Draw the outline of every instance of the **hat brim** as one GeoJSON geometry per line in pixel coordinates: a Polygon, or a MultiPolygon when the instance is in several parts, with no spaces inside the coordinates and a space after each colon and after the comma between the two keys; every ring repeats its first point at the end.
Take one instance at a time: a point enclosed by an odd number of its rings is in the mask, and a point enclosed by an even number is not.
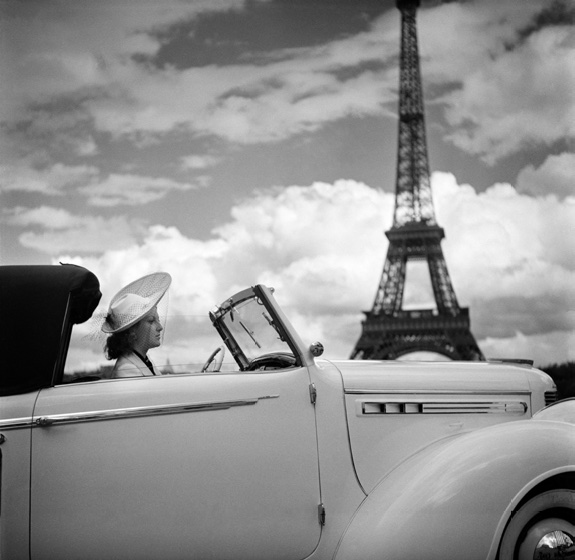
{"type": "Polygon", "coordinates": [[[140,313],[129,320],[115,327],[106,319],[102,325],[101,329],[104,333],[111,334],[118,333],[126,330],[137,323],[152,310],[153,310],[164,296],[171,284],[172,278],[168,273],[163,272],[159,272],[144,276],[130,283],[120,290],[112,299],[109,309],[110,310],[116,301],[126,294],[135,294],[147,298],[147,304],[142,309],[140,313]]]}

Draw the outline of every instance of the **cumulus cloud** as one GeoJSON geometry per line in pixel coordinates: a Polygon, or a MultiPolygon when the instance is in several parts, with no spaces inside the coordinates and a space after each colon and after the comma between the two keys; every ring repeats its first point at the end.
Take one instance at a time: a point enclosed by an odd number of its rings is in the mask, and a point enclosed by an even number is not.
{"type": "Polygon", "coordinates": [[[219,158],[213,156],[193,154],[194,155],[185,156],[181,158],[181,165],[182,169],[189,170],[194,170],[205,169],[213,166],[217,164],[219,160],[219,158]]]}
{"type": "Polygon", "coordinates": [[[506,338],[518,331],[526,335],[549,334],[555,331],[572,331],[575,326],[573,286],[575,267],[570,230],[575,222],[575,205],[550,197],[535,198],[519,194],[511,185],[501,183],[478,195],[469,185],[459,185],[451,174],[436,173],[433,178],[435,199],[439,221],[446,230],[444,249],[450,272],[460,302],[470,306],[473,330],[480,340],[490,336],[506,338]]]}
{"type": "MultiPolygon", "coordinates": [[[[328,357],[347,358],[360,334],[361,311],[371,308],[383,265],[387,243],[382,231],[390,228],[394,196],[353,181],[334,182],[272,189],[258,193],[234,207],[230,221],[213,231],[213,238],[204,242],[188,238],[175,228],[154,225],[141,243],[104,253],[101,257],[59,257],[85,265],[100,277],[107,299],[125,283],[154,270],[168,270],[174,278],[170,302],[170,316],[183,314],[187,320],[175,320],[169,328],[174,345],[199,361],[217,341],[206,322],[207,311],[235,291],[260,282],[275,287],[277,298],[307,342],[319,339],[326,345],[328,357]]],[[[575,222],[575,206],[554,198],[535,198],[518,193],[510,185],[497,185],[479,195],[470,185],[459,185],[451,174],[435,173],[432,181],[439,223],[447,230],[443,246],[451,278],[461,305],[471,307],[472,330],[488,356],[533,358],[541,365],[575,358],[566,344],[575,330],[573,287],[575,278],[570,240],[566,239],[558,215],[575,222]]],[[[407,282],[424,283],[421,278],[407,278],[407,282]]]]}
{"type": "Polygon", "coordinates": [[[441,101],[446,104],[445,114],[448,122],[455,130],[447,136],[457,146],[470,153],[479,155],[489,164],[534,144],[548,146],[559,140],[575,136],[575,105],[573,95],[575,84],[575,45],[573,41],[573,27],[565,25],[545,28],[533,33],[523,42],[499,52],[485,51],[491,58],[478,66],[469,65],[467,71],[462,74],[461,87],[445,95],[441,101]]]}
{"type": "Polygon", "coordinates": [[[61,208],[43,206],[36,208],[28,208],[18,207],[9,211],[4,211],[5,216],[5,221],[13,225],[26,227],[32,225],[40,225],[49,229],[63,229],[77,225],[82,222],[82,217],[78,217],[74,216],[69,212],[61,208]]]}
{"type": "Polygon", "coordinates": [[[0,221],[26,230],[19,237],[20,245],[51,255],[57,255],[69,250],[75,253],[101,253],[106,251],[111,247],[123,249],[138,243],[146,232],[143,221],[136,219],[128,219],[122,216],[118,216],[106,219],[102,217],[86,215],[74,215],[64,209],[45,206],[34,208],[18,207],[9,211],[5,210],[0,221]]]}
{"type": "MultiPolygon", "coordinates": [[[[295,303],[300,297],[315,310],[323,308],[335,299],[335,294],[339,292],[338,305],[351,309],[357,309],[357,285],[367,286],[364,267],[359,262],[367,250],[374,254],[382,254],[384,250],[383,226],[391,217],[394,196],[371,189],[363,184],[352,181],[339,180],[334,185],[319,182],[307,187],[294,186],[263,191],[233,208],[231,221],[214,231],[229,246],[230,254],[224,265],[223,272],[236,279],[236,285],[257,281],[272,282],[278,289],[289,286],[289,295],[283,295],[295,303]],[[324,276],[319,294],[315,290],[320,276],[324,276]],[[355,285],[356,291],[347,289],[355,285]]],[[[377,281],[372,275],[371,286],[377,281]]],[[[382,261],[376,265],[376,271],[382,265],[382,261]]]]}
{"type": "Polygon", "coordinates": [[[16,191],[41,193],[45,195],[62,195],[79,185],[92,182],[99,172],[96,167],[83,165],[77,166],[70,166],[58,163],[44,169],[38,169],[25,165],[23,161],[21,164],[0,166],[0,192],[16,191]]]}
{"type": "Polygon", "coordinates": [[[561,198],[570,197],[575,197],[575,153],[564,153],[559,155],[552,155],[547,158],[542,165],[537,168],[533,165],[529,165],[520,171],[517,178],[516,185],[518,191],[524,193],[536,196],[544,196],[552,193],[561,198]]]}
{"type": "MultiPolygon", "coordinates": [[[[345,69],[349,56],[344,60],[337,59],[342,45],[336,44],[326,48],[298,49],[278,61],[271,57],[267,64],[253,64],[195,67],[177,71],[172,68],[150,72],[147,67],[133,65],[122,69],[121,81],[124,87],[111,87],[102,95],[86,101],[84,105],[93,117],[96,127],[118,136],[132,137],[138,134],[164,134],[176,128],[185,128],[194,133],[210,134],[242,144],[276,141],[304,132],[314,131],[329,122],[351,115],[370,115],[384,112],[384,105],[395,98],[393,91],[397,84],[396,72],[352,71],[348,77],[338,77],[337,72],[345,69]]],[[[370,35],[371,42],[359,37],[340,42],[350,46],[356,57],[352,62],[359,66],[375,59],[374,40],[370,35]]]]}
{"type": "Polygon", "coordinates": [[[417,15],[420,56],[423,62],[423,72],[425,80],[432,83],[451,82],[460,82],[479,68],[487,66],[504,53],[513,49],[521,39],[519,31],[528,28],[545,7],[551,4],[553,0],[524,0],[520,3],[495,0],[484,0],[480,2],[448,2],[426,9],[421,8],[417,15]]]}
{"type": "Polygon", "coordinates": [[[558,331],[537,335],[527,336],[519,332],[512,336],[499,338],[489,337],[481,341],[482,350],[491,358],[507,358],[511,356],[517,358],[536,359],[535,365],[542,367],[553,364],[573,361],[574,356],[570,349],[574,347],[575,341],[575,331],[558,331]]]}
{"type": "MultiPolygon", "coordinates": [[[[53,196],[61,196],[67,194],[80,194],[87,198],[88,205],[107,207],[122,205],[136,206],[146,204],[163,198],[172,191],[187,191],[197,188],[196,184],[184,183],[169,179],[130,174],[121,174],[113,173],[100,180],[101,171],[93,166],[70,166],[58,163],[46,168],[37,169],[26,164],[26,159],[19,164],[0,166],[0,193],[12,191],[35,193],[53,196]]],[[[199,177],[198,186],[206,183],[206,179],[199,177]]]]}
{"type": "Polygon", "coordinates": [[[90,2],[81,0],[61,3],[47,2],[9,3],[3,6],[0,28],[4,49],[0,62],[0,72],[3,77],[0,99],[0,114],[2,119],[11,120],[15,116],[21,115],[27,105],[89,88],[107,87],[115,81],[124,65],[130,65],[130,58],[136,54],[154,55],[160,47],[160,41],[155,33],[177,22],[185,21],[205,12],[222,11],[243,6],[245,0],[196,0],[192,2],[181,2],[177,0],[164,0],[160,2],[139,2],[136,8],[130,0],[120,0],[116,2],[90,2]]]}
{"type": "MultiPolygon", "coordinates": [[[[238,144],[274,142],[305,132],[313,132],[331,122],[350,116],[391,114],[388,106],[397,96],[398,11],[388,10],[367,31],[319,46],[270,52],[255,63],[179,68],[140,63],[142,56],[149,60],[168,38],[158,33],[173,24],[184,23],[203,11],[245,6],[240,0],[214,3],[166,1],[158,5],[146,2],[135,11],[128,3],[71,3],[56,16],[51,3],[35,3],[5,21],[10,44],[19,54],[4,58],[5,95],[0,95],[0,113],[9,123],[25,117],[32,106],[38,122],[38,105],[64,99],[73,110],[66,113],[81,123],[89,122],[102,131],[138,142],[176,131],[217,136],[238,144]]],[[[519,6],[512,2],[452,3],[419,10],[418,24],[425,82],[449,90],[434,101],[443,103],[447,122],[456,129],[447,136],[459,148],[493,162],[533,143],[549,144],[575,134],[574,104],[575,70],[572,24],[535,25],[549,1],[526,0],[519,6]]],[[[81,150],[97,150],[87,138],[81,150]]]]}
{"type": "Polygon", "coordinates": [[[121,205],[141,205],[162,199],[169,191],[187,191],[196,187],[189,183],[182,183],[166,178],[157,178],[128,174],[110,174],[106,179],[100,182],[79,188],[78,191],[88,198],[88,204],[105,207],[121,205]]]}
{"type": "Polygon", "coordinates": [[[272,71],[277,75],[256,95],[246,94],[223,95],[209,110],[208,115],[193,126],[199,125],[209,132],[238,143],[257,143],[281,140],[300,133],[315,131],[326,124],[351,115],[371,115],[383,112],[383,103],[394,99],[382,73],[366,72],[359,76],[344,80],[339,79],[328,71],[314,70],[312,66],[304,70],[302,60],[292,63],[292,69],[285,72],[278,66],[272,71]]]}
{"type": "Polygon", "coordinates": [[[336,41],[326,46],[270,53],[266,64],[245,64],[223,67],[215,65],[177,70],[172,67],[161,69],[138,63],[132,55],[153,55],[162,45],[155,33],[169,24],[183,21],[202,11],[243,5],[243,2],[230,2],[181,4],[176,2],[162,2],[161,10],[148,3],[130,19],[128,6],[122,2],[92,6],[82,3],[71,4],[56,17],[49,7],[18,11],[7,31],[14,47],[18,46],[20,54],[5,59],[4,83],[10,83],[0,107],[0,115],[8,122],[29,118],[33,107],[34,121],[39,121],[39,105],[63,99],[76,111],[67,113],[81,123],[90,118],[98,130],[134,139],[166,133],[183,126],[193,132],[208,133],[241,143],[275,141],[306,131],[314,130],[328,122],[350,115],[381,113],[383,105],[394,97],[391,91],[396,85],[396,75],[362,70],[361,66],[369,62],[383,63],[395,55],[388,45],[397,43],[398,30],[395,20],[376,24],[377,30],[336,41]],[[42,29],[34,32],[34,24],[43,21],[42,29]],[[336,73],[350,69],[348,77],[336,73]],[[146,37],[144,43],[132,39],[146,37]]]}
{"type": "Polygon", "coordinates": [[[575,101],[572,93],[575,87],[575,44],[573,40],[575,13],[569,3],[549,0],[526,0],[519,3],[487,0],[480,2],[448,3],[418,12],[418,29],[423,78],[428,104],[437,103],[443,107],[448,127],[445,137],[462,150],[481,157],[492,164],[527,147],[548,146],[561,139],[572,138],[575,133],[575,101]]]}

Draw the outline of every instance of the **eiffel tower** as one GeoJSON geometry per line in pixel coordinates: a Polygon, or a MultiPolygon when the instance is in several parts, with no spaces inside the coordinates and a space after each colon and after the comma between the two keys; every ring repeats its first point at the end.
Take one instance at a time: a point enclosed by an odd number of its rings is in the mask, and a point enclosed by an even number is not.
{"type": "Polygon", "coordinates": [[[456,360],[484,360],[483,355],[470,330],[469,310],[459,306],[449,275],[441,247],[444,231],[436,222],[431,192],[416,25],[416,14],[420,0],[396,0],[396,6],[401,13],[401,30],[399,118],[396,192],[393,225],[386,233],[389,243],[385,264],[373,306],[362,323],[362,333],[351,355],[351,359],[393,359],[417,351],[431,351],[456,360]],[[409,310],[402,309],[407,265],[410,260],[426,260],[428,267],[436,308],[409,310]]]}

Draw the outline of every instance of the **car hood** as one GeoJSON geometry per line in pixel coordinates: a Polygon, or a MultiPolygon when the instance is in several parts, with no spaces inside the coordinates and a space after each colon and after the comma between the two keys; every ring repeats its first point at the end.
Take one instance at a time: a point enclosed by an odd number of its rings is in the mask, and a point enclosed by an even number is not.
{"type": "Polygon", "coordinates": [[[526,372],[530,370],[529,366],[521,367],[494,362],[425,362],[424,367],[421,362],[403,361],[363,361],[348,360],[331,362],[341,372],[345,393],[366,392],[431,391],[435,392],[474,391],[487,391],[491,392],[508,391],[530,391],[531,387],[526,372]]]}
{"type": "MultiPolygon", "coordinates": [[[[542,375],[534,368],[494,362],[428,362],[424,363],[393,361],[335,361],[331,364],[338,369],[343,381],[345,409],[349,433],[349,439],[357,476],[365,492],[369,493],[384,476],[408,458],[434,442],[500,423],[530,418],[533,411],[533,380],[542,375]]],[[[534,410],[543,406],[543,385],[541,385],[539,401],[534,410]]]]}

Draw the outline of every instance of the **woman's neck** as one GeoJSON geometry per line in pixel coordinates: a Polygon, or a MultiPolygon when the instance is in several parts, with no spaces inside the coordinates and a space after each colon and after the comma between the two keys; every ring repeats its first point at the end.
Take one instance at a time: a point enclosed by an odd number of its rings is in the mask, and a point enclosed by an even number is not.
{"type": "Polygon", "coordinates": [[[135,348],[133,348],[133,352],[139,357],[144,360],[148,358],[147,357],[146,352],[142,352],[142,351],[135,348]]]}
{"type": "Polygon", "coordinates": [[[133,351],[134,351],[142,356],[146,356],[149,348],[147,345],[143,345],[136,343],[132,346],[133,351]]]}

